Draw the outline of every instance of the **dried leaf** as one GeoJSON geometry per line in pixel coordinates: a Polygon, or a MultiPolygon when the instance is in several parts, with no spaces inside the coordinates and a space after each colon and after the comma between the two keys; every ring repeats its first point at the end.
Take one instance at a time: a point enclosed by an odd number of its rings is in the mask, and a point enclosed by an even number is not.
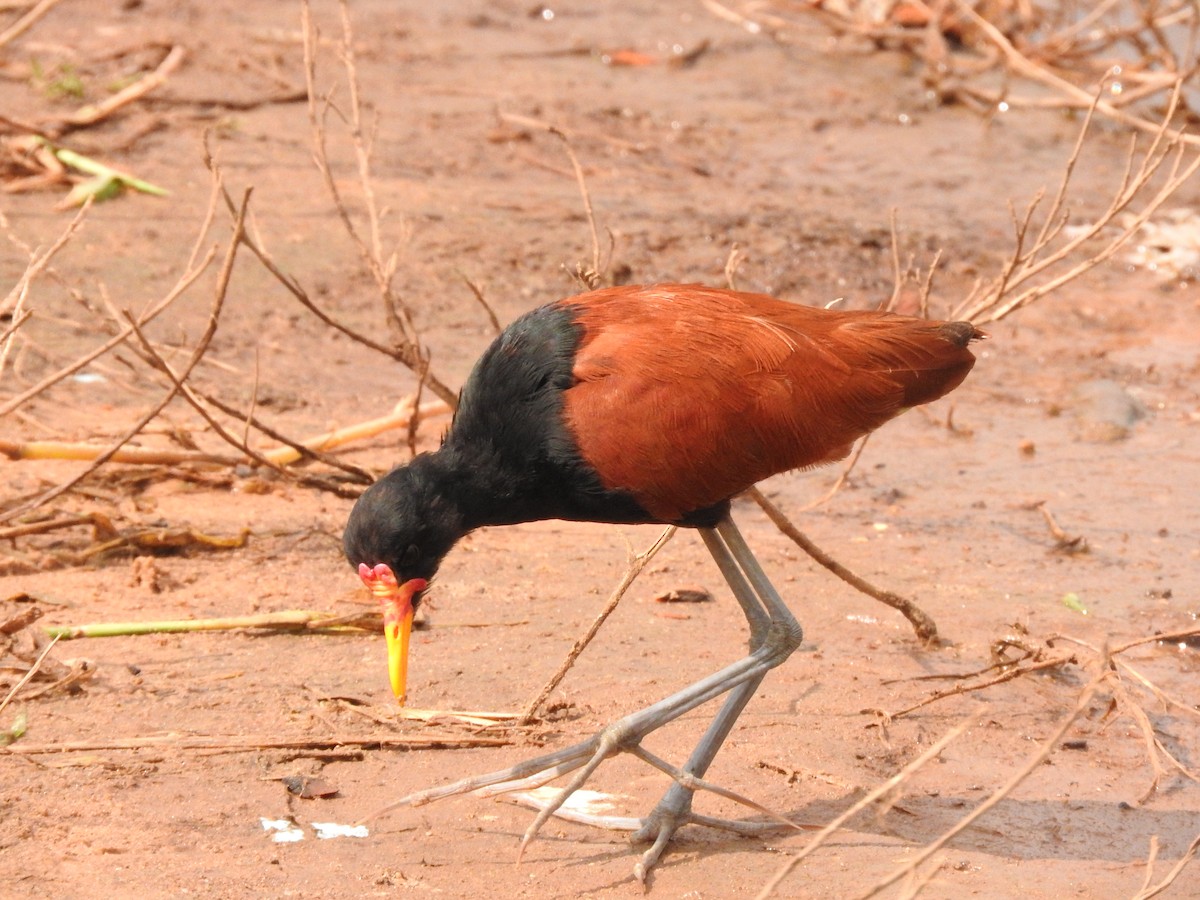
{"type": "Polygon", "coordinates": [[[340,790],[335,786],[322,778],[311,776],[288,776],[281,779],[288,792],[303,799],[326,798],[336,796],[340,790]]]}
{"type": "Polygon", "coordinates": [[[676,588],[656,596],[653,601],[661,603],[695,603],[708,602],[714,599],[712,593],[702,588],[676,588]]]}

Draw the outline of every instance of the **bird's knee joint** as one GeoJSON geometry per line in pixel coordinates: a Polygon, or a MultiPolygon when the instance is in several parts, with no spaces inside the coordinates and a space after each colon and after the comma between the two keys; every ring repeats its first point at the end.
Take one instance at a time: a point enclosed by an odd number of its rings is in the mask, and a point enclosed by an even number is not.
{"type": "Polygon", "coordinates": [[[623,719],[611,724],[602,730],[599,736],[599,749],[603,750],[606,756],[618,751],[625,750],[640,743],[642,735],[636,731],[628,720],[623,719]]]}
{"type": "Polygon", "coordinates": [[[689,791],[694,791],[700,786],[700,782],[694,774],[686,770],[681,770],[674,775],[677,784],[689,791]]]}
{"type": "Polygon", "coordinates": [[[791,655],[803,642],[803,630],[798,621],[792,619],[788,621],[776,621],[772,623],[771,629],[767,636],[766,645],[782,660],[791,655]]]}

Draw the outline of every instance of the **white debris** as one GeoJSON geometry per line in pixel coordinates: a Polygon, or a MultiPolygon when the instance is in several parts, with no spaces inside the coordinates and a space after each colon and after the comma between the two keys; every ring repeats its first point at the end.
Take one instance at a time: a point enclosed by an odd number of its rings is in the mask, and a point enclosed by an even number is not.
{"type": "MultiPolygon", "coordinates": [[[[264,831],[270,832],[272,841],[278,843],[287,843],[303,841],[305,837],[304,829],[292,819],[272,819],[260,816],[260,822],[264,831]]],[[[347,825],[336,823],[314,822],[310,824],[318,839],[328,839],[340,837],[364,838],[369,836],[368,826],[362,825],[347,825]]]]}
{"type": "MultiPolygon", "coordinates": [[[[560,806],[560,810],[592,816],[600,815],[616,806],[617,798],[613,795],[587,789],[578,789],[560,806]]],[[[560,792],[560,787],[546,786],[523,792],[519,797],[527,799],[536,807],[541,808],[555,800],[560,792]]]]}
{"type": "Polygon", "coordinates": [[[260,822],[264,831],[272,832],[271,837],[272,841],[278,843],[286,843],[302,841],[305,837],[302,830],[292,819],[283,819],[275,820],[260,816],[260,822]]]}
{"type": "Polygon", "coordinates": [[[313,822],[311,827],[315,828],[317,839],[328,839],[340,837],[347,837],[364,838],[369,836],[368,826],[362,825],[347,825],[336,823],[327,823],[313,822]]]}
{"type": "Polygon", "coordinates": [[[877,618],[872,616],[859,614],[846,614],[846,620],[850,622],[869,625],[876,625],[880,624],[880,620],[877,618]]]}

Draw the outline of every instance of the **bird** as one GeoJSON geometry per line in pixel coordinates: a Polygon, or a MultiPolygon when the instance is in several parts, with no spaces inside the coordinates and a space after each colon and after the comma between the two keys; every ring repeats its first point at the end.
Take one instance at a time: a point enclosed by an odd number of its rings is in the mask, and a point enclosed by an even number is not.
{"type": "MultiPolygon", "coordinates": [[[[514,320],[486,349],[464,384],[453,420],[438,449],[418,455],[381,477],[358,498],[347,521],[343,541],[346,558],[384,608],[390,686],[402,704],[407,691],[408,641],[414,615],[448,551],[474,529],[553,519],[619,524],[666,524],[698,530],[749,623],[749,654],[709,676],[611,724],[580,744],[505,769],[413,794],[393,805],[415,805],[470,791],[493,793],[541,784],[577,772],[527,829],[520,850],[608,756],[628,751],[667,771],[675,780],[657,806],[636,822],[632,840],[651,844],[634,868],[642,883],[679,827],[689,822],[715,822],[691,812],[693,793],[742,710],[770,669],[782,663],[801,643],[803,631],[765,574],[730,516],[732,498],[774,474],[831,463],[847,456],[855,442],[908,408],[935,401],[960,385],[976,362],[968,344],[986,336],[969,322],[942,322],[879,311],[821,309],[761,294],[690,284],[649,284],[601,288],[540,306],[514,320]],[[644,736],[723,693],[727,697],[685,765],[677,768],[640,747],[644,736]]],[[[753,823],[726,823],[747,832],[753,823]]]]}

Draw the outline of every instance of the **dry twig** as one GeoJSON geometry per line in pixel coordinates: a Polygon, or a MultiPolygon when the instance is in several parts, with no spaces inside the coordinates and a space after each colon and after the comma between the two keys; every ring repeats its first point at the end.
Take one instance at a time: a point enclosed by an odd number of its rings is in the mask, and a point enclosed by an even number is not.
{"type": "Polygon", "coordinates": [[[533,721],[539,708],[561,681],[616,607],[630,586],[649,562],[674,535],[677,530],[675,526],[668,526],[651,547],[642,553],[631,558],[626,571],[604,606],[583,636],[576,641],[559,668],[537,695],[527,706],[518,723],[524,725],[533,721]]]}
{"type": "Polygon", "coordinates": [[[566,133],[552,125],[548,131],[561,140],[570,159],[575,177],[580,190],[591,235],[592,249],[592,259],[590,268],[584,268],[578,264],[574,273],[587,288],[596,289],[602,281],[602,270],[600,264],[600,246],[597,225],[593,207],[582,168],[566,133]]]}
{"type": "Polygon", "coordinates": [[[179,391],[179,387],[206,352],[217,327],[219,316],[223,305],[237,250],[240,243],[251,191],[246,190],[235,222],[233,234],[221,269],[219,273],[207,326],[190,358],[182,370],[179,381],[123,435],[95,459],[89,466],[72,478],[25,503],[0,515],[0,523],[10,521],[17,516],[36,508],[69,490],[105,463],[166,407],[179,391]]]}
{"type": "MultiPolygon", "coordinates": [[[[342,31],[340,54],[350,94],[349,122],[361,192],[366,209],[368,234],[363,236],[346,206],[328,161],[326,120],[333,101],[328,95],[319,101],[316,84],[317,30],[312,21],[308,2],[302,3],[302,26],[304,37],[305,76],[315,161],[344,229],[353,242],[379,293],[389,325],[393,329],[394,347],[384,351],[418,375],[438,397],[453,406],[457,403],[456,393],[428,371],[428,353],[423,347],[408,305],[393,287],[400,252],[395,248],[385,255],[382,232],[382,217],[374,193],[370,163],[372,143],[364,132],[360,92],[353,48],[354,36],[348,9],[344,0],[339,0],[342,31]]],[[[296,285],[272,267],[267,267],[300,299],[296,285]]],[[[322,315],[327,324],[333,324],[349,336],[356,336],[322,315]]],[[[311,311],[317,311],[305,295],[302,300],[311,311]]],[[[254,251],[265,264],[264,254],[254,251]]]]}
{"type": "MultiPolygon", "coordinates": [[[[15,321],[13,328],[6,333],[0,345],[0,374],[2,374],[17,327],[28,317],[23,307],[33,281],[46,269],[54,255],[67,245],[82,223],[91,205],[90,201],[86,201],[57,240],[44,252],[34,253],[21,277],[4,300],[0,302],[0,310],[9,310],[15,321]]],[[[0,408],[0,416],[8,411],[6,403],[4,408],[0,408]]]]}
{"type": "Polygon", "coordinates": [[[54,638],[48,642],[31,666],[0,703],[0,714],[16,695],[36,674],[59,638],[54,638]]]}
{"type": "Polygon", "coordinates": [[[33,7],[10,26],[4,32],[0,33],[0,49],[26,32],[62,0],[39,0],[33,7]]]}
{"type": "Polygon", "coordinates": [[[920,865],[936,853],[952,839],[997,805],[1046,760],[1059,746],[1062,739],[1081,713],[1087,708],[1096,692],[1107,677],[1107,660],[1102,660],[1099,672],[1080,693],[1071,712],[1061,720],[1054,732],[1042,742],[1021,768],[974,809],[890,875],[882,879],[861,896],[860,900],[866,900],[917,870],[920,865]]]}
{"type": "MultiPolygon", "coordinates": [[[[1162,777],[1166,772],[1161,763],[1160,755],[1179,773],[1193,782],[1200,783],[1200,773],[1194,772],[1167,749],[1158,736],[1157,731],[1146,712],[1132,695],[1121,676],[1122,672],[1129,674],[1136,683],[1164,705],[1200,719],[1200,708],[1182,701],[1160,687],[1121,657],[1126,650],[1153,641],[1168,641],[1200,635],[1200,626],[1169,634],[1130,641],[1109,650],[1108,655],[1111,665],[1108,675],[1120,710],[1133,719],[1141,734],[1152,771],[1151,784],[1135,802],[1141,804],[1156,792],[1162,777]]],[[[1103,651],[1089,642],[1066,635],[1058,635],[1054,640],[1063,640],[1085,648],[1100,656],[1103,651]]]]}
{"type": "Polygon", "coordinates": [[[857,814],[897,789],[908,780],[921,768],[940,754],[942,750],[974,724],[977,716],[972,716],[952,728],[915,759],[890,778],[872,790],[843,813],[832,820],[806,844],[804,848],[794,855],[781,867],[756,896],[756,900],[766,900],[798,864],[822,845],[857,814]]]}
{"type": "Polygon", "coordinates": [[[1147,869],[1146,880],[1141,889],[1131,900],[1148,900],[1160,894],[1173,884],[1183,870],[1195,857],[1200,850],[1200,835],[1196,836],[1177,863],[1160,882],[1150,887],[1149,881],[1152,876],[1154,855],[1157,848],[1157,835],[1153,840],[1151,853],[1147,863],[1147,869]]]}
{"type": "Polygon", "coordinates": [[[382,627],[381,613],[358,612],[351,616],[316,610],[283,610],[264,614],[200,619],[166,620],[135,622],[107,622],[91,623],[75,626],[45,626],[44,632],[57,640],[172,633],[194,633],[216,631],[258,630],[328,634],[365,631],[378,634],[382,627]]]}
{"type": "Polygon", "coordinates": [[[1115,254],[1200,168],[1200,151],[1189,156],[1182,135],[1169,128],[1183,85],[1176,85],[1170,104],[1139,163],[1135,163],[1137,146],[1131,141],[1126,173],[1106,208],[1097,219],[1059,242],[1068,221],[1064,209],[1069,183],[1090,126],[1095,106],[1090,108],[1065,167],[1063,179],[1038,229],[1034,230],[1034,218],[1044,196],[1037,194],[1020,217],[1013,213],[1015,248],[1001,272],[988,284],[981,285],[953,310],[952,317],[966,319],[979,324],[996,321],[1077,279],[1115,254]],[[1121,216],[1121,229],[1113,236],[1106,236],[1107,229],[1121,216]]]}
{"type": "Polygon", "coordinates": [[[48,133],[57,135],[68,129],[90,126],[108,117],[118,110],[134,102],[162,85],[182,64],[186,57],[186,49],[179,44],[171,47],[165,56],[155,69],[99,103],[84,106],[54,125],[46,129],[48,133]]]}
{"type": "MultiPolygon", "coordinates": [[[[184,294],[208,267],[216,253],[216,247],[210,249],[200,258],[201,247],[211,225],[219,185],[214,180],[214,187],[201,229],[184,272],[175,284],[161,300],[140,314],[137,320],[139,326],[145,326],[184,294]]],[[[0,418],[6,415],[116,347],[133,335],[133,327],[125,327],[106,342],[50,375],[20,394],[0,405],[0,418]]],[[[88,207],[84,206],[76,216],[71,226],[81,220],[88,207]]]]}
{"type": "Polygon", "coordinates": [[[1077,664],[1077,659],[1073,656],[1062,656],[1036,661],[1024,666],[1014,663],[999,675],[985,681],[969,685],[959,684],[945,690],[936,692],[916,703],[895,712],[889,713],[873,709],[863,711],[878,715],[887,723],[923,707],[947,698],[985,689],[1037,671],[1061,668],[1069,664],[1077,664]]]}
{"type": "Polygon", "coordinates": [[[75,741],[56,744],[34,744],[24,743],[5,749],[10,753],[24,755],[53,754],[107,750],[138,750],[146,748],[232,752],[257,752],[265,750],[320,749],[358,747],[366,749],[458,749],[508,746],[512,741],[497,737],[465,737],[458,735],[408,735],[386,734],[360,736],[356,735],[332,735],[321,738],[283,738],[268,736],[185,735],[170,733],[166,734],[92,741],[75,741]]]}
{"type": "Polygon", "coordinates": [[[901,612],[911,623],[919,639],[926,644],[935,644],[938,639],[937,627],[933,619],[912,601],[893,592],[879,589],[851,571],[827,554],[798,529],[758,488],[754,487],[746,492],[763,510],[776,527],[821,565],[859,591],[901,612]]]}
{"type": "Polygon", "coordinates": [[[980,4],[974,0],[946,0],[936,3],[845,0],[836,4],[810,0],[775,0],[744,2],[739,12],[713,0],[703,0],[711,13],[752,33],[768,35],[781,43],[805,39],[805,31],[796,24],[799,17],[817,21],[841,40],[905,52],[919,64],[925,84],[943,103],[960,102],[989,117],[1014,108],[1088,108],[1095,85],[1105,83],[1105,96],[1098,110],[1103,115],[1132,128],[1153,132],[1156,122],[1137,111],[1169,93],[1175,83],[1192,78],[1200,67],[1200,12],[1192,0],[1162,0],[1150,4],[1134,0],[1104,0],[1091,6],[1075,3],[1042,4],[1020,3],[980,4]],[[1013,86],[1024,81],[1043,90],[1022,92],[1013,86]]]}

